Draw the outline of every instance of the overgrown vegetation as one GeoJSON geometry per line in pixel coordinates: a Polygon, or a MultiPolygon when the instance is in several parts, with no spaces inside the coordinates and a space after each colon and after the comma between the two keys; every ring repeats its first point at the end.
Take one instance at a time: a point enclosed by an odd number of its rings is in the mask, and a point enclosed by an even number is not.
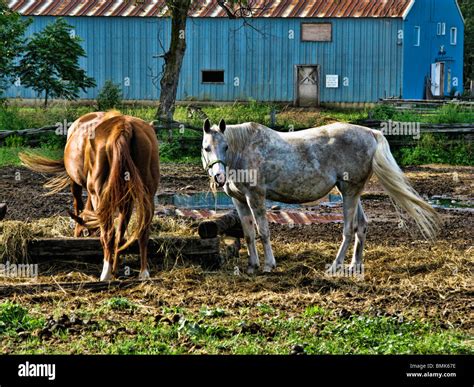
{"type": "Polygon", "coordinates": [[[417,165],[435,163],[457,165],[474,165],[474,155],[472,142],[463,141],[461,140],[452,143],[448,142],[446,136],[442,134],[432,134],[428,133],[422,135],[417,145],[409,147],[403,147],[394,151],[394,154],[400,164],[404,166],[411,165],[417,165]]]}
{"type": "MultiPolygon", "coordinates": [[[[217,123],[221,118],[225,118],[228,124],[247,122],[258,122],[283,130],[295,130],[323,125],[337,121],[352,122],[364,119],[369,115],[369,110],[332,110],[310,111],[262,103],[251,102],[247,104],[231,104],[201,107],[201,114],[196,114],[184,106],[177,107],[174,116],[176,120],[196,129],[201,128],[204,116],[208,116],[213,123],[217,123]]],[[[401,165],[414,165],[426,163],[445,163],[463,165],[473,165],[472,144],[461,139],[457,142],[448,142],[444,135],[423,135],[420,141],[414,146],[409,146],[393,151],[401,165]]],[[[0,106],[0,130],[16,130],[56,125],[67,125],[86,113],[94,111],[93,107],[66,104],[52,106],[46,110],[36,107],[0,106]]],[[[371,117],[380,120],[390,120],[404,122],[415,122],[441,124],[464,123],[474,123],[474,112],[460,108],[454,105],[446,105],[428,114],[399,111],[389,105],[377,105],[371,112],[371,117]]],[[[160,159],[164,162],[177,162],[200,163],[200,131],[185,129],[159,130],[160,148],[160,159]]],[[[29,145],[23,138],[13,136],[4,141],[0,151],[0,165],[20,165],[15,153],[29,145]]],[[[42,136],[37,142],[41,151],[49,154],[64,147],[65,137],[51,133],[42,136]]],[[[149,122],[154,119],[155,111],[153,107],[121,106],[121,111],[125,114],[136,116],[149,122]]],[[[110,84],[99,103],[103,103],[102,108],[119,106],[119,90],[110,84]]]]}
{"type": "Polygon", "coordinates": [[[398,110],[391,105],[379,104],[370,112],[372,119],[385,121],[389,120],[401,122],[410,122],[438,124],[470,123],[474,123],[474,112],[470,109],[465,109],[453,104],[448,104],[430,112],[420,113],[409,111],[398,110]]]}
{"type": "Polygon", "coordinates": [[[106,111],[112,109],[120,108],[122,101],[123,94],[119,84],[114,84],[111,80],[107,80],[102,88],[99,93],[97,99],[97,106],[99,111],[106,111]]]}

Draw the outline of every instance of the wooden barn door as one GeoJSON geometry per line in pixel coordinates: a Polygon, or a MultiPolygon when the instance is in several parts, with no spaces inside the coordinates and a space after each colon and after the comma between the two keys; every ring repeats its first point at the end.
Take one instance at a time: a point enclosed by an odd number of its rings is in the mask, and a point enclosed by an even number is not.
{"type": "Polygon", "coordinates": [[[296,77],[295,75],[295,105],[303,107],[312,107],[319,106],[319,89],[320,85],[319,78],[319,65],[297,65],[295,68],[296,77]]]}

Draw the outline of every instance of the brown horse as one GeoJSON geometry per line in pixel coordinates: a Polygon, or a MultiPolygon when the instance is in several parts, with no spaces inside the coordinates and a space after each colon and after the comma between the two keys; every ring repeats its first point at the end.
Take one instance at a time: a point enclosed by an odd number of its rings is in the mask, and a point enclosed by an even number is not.
{"type": "Polygon", "coordinates": [[[154,212],[154,198],[159,182],[159,159],[158,142],[153,128],[142,120],[113,111],[106,113],[101,112],[88,114],[75,121],[69,130],[63,159],[58,161],[31,154],[21,154],[20,158],[27,167],[37,172],[60,174],[45,185],[53,194],[71,185],[74,201],[74,213],[72,217],[78,222],[74,235],[79,236],[84,227],[100,229],[100,237],[104,253],[104,265],[100,280],[109,280],[117,273],[119,253],[131,245],[135,240],[139,241],[141,261],[140,279],[147,279],[149,275],[147,267],[147,246],[149,238],[149,228],[154,212]],[[134,207],[136,211],[137,224],[134,231],[125,242],[124,238],[134,207]],[[82,188],[87,189],[88,197],[85,209],[82,199],[82,188]],[[118,227],[115,227],[116,212],[118,215],[118,227]]]}

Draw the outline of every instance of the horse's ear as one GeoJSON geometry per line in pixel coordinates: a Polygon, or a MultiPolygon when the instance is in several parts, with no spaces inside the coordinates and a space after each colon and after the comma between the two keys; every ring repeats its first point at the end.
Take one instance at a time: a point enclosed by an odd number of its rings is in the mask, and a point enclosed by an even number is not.
{"type": "Polygon", "coordinates": [[[211,129],[211,125],[209,119],[206,119],[204,123],[204,124],[203,128],[206,133],[210,133],[211,129]]]}
{"type": "Polygon", "coordinates": [[[224,119],[221,119],[219,123],[219,128],[222,133],[224,133],[224,132],[226,128],[226,124],[224,119]]]}

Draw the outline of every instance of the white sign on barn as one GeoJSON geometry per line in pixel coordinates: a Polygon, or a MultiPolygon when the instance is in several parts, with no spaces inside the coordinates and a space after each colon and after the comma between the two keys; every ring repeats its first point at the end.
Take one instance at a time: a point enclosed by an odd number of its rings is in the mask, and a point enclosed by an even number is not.
{"type": "Polygon", "coordinates": [[[339,86],[339,76],[337,75],[326,75],[326,88],[338,88],[339,86]]]}

